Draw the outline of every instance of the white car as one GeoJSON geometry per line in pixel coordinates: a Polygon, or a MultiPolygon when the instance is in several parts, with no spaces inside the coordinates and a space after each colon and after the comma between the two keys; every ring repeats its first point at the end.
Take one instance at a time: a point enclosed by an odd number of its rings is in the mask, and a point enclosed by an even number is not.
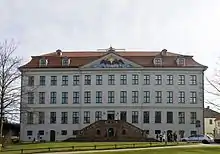
{"type": "Polygon", "coordinates": [[[214,139],[211,137],[207,135],[193,135],[185,138],[181,138],[181,141],[186,142],[201,142],[205,144],[214,143],[214,139]]]}

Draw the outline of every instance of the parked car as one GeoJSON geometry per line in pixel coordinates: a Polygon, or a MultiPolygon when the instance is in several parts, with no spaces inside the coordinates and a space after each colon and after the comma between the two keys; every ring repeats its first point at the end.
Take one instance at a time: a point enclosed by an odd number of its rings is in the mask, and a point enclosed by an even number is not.
{"type": "Polygon", "coordinates": [[[181,138],[181,141],[186,142],[201,142],[205,144],[214,143],[214,139],[211,137],[207,135],[193,135],[185,138],[181,138]]]}

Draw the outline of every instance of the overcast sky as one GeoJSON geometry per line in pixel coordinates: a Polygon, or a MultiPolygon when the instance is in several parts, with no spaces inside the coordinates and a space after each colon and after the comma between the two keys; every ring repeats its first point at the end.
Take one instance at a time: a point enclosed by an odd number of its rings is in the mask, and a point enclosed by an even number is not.
{"type": "Polygon", "coordinates": [[[16,42],[19,42],[19,47],[16,53],[25,59],[25,61],[29,60],[31,55],[38,55],[43,53],[52,52],[59,48],[63,50],[95,50],[101,48],[108,48],[110,44],[115,48],[124,48],[128,50],[159,50],[166,49],[171,52],[194,55],[194,59],[210,68],[206,71],[206,76],[211,77],[217,67],[216,64],[220,55],[220,0],[0,0],[0,40],[9,39],[15,39],[16,42]]]}

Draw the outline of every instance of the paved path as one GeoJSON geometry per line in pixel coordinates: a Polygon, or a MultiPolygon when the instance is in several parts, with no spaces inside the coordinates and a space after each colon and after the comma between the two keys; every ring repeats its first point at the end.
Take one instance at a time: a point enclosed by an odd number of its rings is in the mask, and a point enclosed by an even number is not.
{"type": "MultiPolygon", "coordinates": [[[[220,146],[220,145],[216,144],[199,144],[195,145],[188,145],[172,146],[156,147],[140,148],[123,149],[119,149],[105,150],[98,150],[84,151],[80,151],[64,152],[53,152],[53,154],[84,154],[91,153],[106,152],[114,152],[118,151],[116,152],[123,151],[134,151],[141,150],[156,149],[160,149],[175,148],[190,148],[197,147],[212,146],[220,146]]],[[[45,154],[52,154],[50,153],[42,153],[45,154]]]]}

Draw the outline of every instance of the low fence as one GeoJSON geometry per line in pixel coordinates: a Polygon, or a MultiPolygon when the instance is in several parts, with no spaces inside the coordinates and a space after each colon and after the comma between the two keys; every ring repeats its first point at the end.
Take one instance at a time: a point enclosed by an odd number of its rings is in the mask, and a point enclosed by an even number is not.
{"type": "MultiPolygon", "coordinates": [[[[79,151],[98,150],[102,150],[117,149],[136,148],[142,148],[162,146],[174,146],[179,144],[183,144],[184,143],[174,142],[150,142],[148,143],[143,143],[117,144],[113,144],[93,145],[73,146],[54,147],[47,147],[42,148],[42,147],[37,148],[25,149],[3,149],[2,147],[1,151],[9,154],[13,153],[14,154],[28,154],[35,153],[54,152],[62,152],[75,151],[79,151]]],[[[56,144],[55,142],[54,144],[56,144]]]]}

